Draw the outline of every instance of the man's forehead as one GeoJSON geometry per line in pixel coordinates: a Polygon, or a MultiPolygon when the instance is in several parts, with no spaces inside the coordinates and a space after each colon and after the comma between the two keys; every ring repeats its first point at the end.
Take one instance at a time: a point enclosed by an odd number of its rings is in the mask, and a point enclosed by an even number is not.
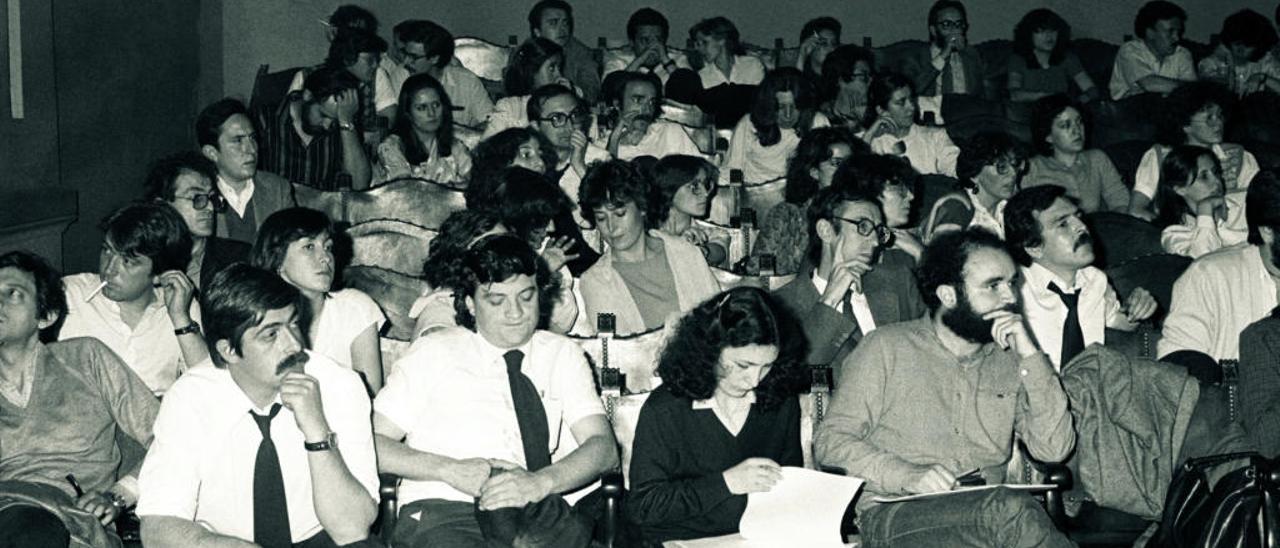
{"type": "Polygon", "coordinates": [[[879,206],[871,202],[858,200],[860,201],[841,201],[836,211],[839,216],[853,219],[866,218],[876,221],[882,220],[882,214],[879,206]]]}
{"type": "Polygon", "coordinates": [[[175,191],[180,191],[185,189],[200,190],[212,189],[212,182],[204,175],[184,168],[175,179],[175,191]]]}
{"type": "Polygon", "coordinates": [[[936,22],[949,21],[964,21],[965,17],[958,9],[949,7],[941,10],[937,13],[936,22]]]}
{"type": "Polygon", "coordinates": [[[567,13],[563,10],[556,8],[546,8],[542,13],[542,23],[555,22],[562,20],[567,19],[567,13]]]}
{"type": "Polygon", "coordinates": [[[1006,280],[1013,279],[1018,273],[1017,269],[1008,253],[1004,251],[990,248],[979,248],[970,253],[962,270],[963,279],[968,284],[978,285],[995,280],[1006,280]]]}
{"type": "Polygon", "coordinates": [[[4,267],[0,269],[0,286],[18,286],[34,292],[35,288],[35,280],[33,274],[15,267],[4,267]]]}
{"type": "Polygon", "coordinates": [[[288,323],[295,317],[295,308],[292,304],[285,307],[266,311],[261,317],[257,324],[251,329],[255,331],[260,331],[288,323]]]}
{"type": "Polygon", "coordinates": [[[484,284],[478,284],[477,289],[477,295],[481,297],[489,296],[508,295],[515,295],[535,287],[534,281],[532,276],[525,274],[517,274],[506,279],[500,282],[495,282],[484,284]]]}
{"type": "Polygon", "coordinates": [[[652,82],[637,79],[629,81],[624,89],[624,95],[635,95],[656,96],[657,92],[652,83],[652,82]]]}
{"type": "Polygon", "coordinates": [[[1036,213],[1037,216],[1043,221],[1053,222],[1062,218],[1075,215],[1079,210],[1078,206],[1066,199],[1058,197],[1049,207],[1036,213]]]}
{"type": "Polygon", "coordinates": [[[557,113],[555,112],[567,113],[573,111],[577,106],[577,99],[571,95],[567,94],[562,94],[547,99],[543,104],[543,111],[549,113],[557,113]]]}

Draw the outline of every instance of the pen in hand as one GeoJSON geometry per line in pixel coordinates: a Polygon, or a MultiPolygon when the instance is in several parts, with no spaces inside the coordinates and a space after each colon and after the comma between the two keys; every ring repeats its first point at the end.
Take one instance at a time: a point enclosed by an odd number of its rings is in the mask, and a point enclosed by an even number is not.
{"type": "Polygon", "coordinates": [[[73,488],[77,498],[83,497],[85,493],[77,481],[74,475],[69,473],[64,477],[73,488]]]}

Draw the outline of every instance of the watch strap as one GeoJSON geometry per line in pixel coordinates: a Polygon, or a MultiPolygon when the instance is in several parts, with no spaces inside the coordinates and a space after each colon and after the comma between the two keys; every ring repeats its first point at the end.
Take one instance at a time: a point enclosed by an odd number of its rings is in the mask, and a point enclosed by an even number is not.
{"type": "Polygon", "coordinates": [[[317,442],[304,442],[304,447],[306,451],[312,452],[329,451],[337,446],[336,433],[330,432],[325,439],[317,442]]]}
{"type": "Polygon", "coordinates": [[[199,324],[195,322],[193,322],[183,327],[174,330],[175,336],[182,336],[188,334],[199,334],[201,331],[199,324]]]}

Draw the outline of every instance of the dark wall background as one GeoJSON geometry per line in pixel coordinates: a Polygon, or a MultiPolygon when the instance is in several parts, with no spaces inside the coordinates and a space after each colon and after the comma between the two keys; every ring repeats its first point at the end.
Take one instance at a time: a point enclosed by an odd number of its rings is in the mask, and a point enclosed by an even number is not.
{"type": "Polygon", "coordinates": [[[13,119],[11,110],[8,35],[9,24],[7,10],[0,3],[0,110],[0,190],[19,190],[45,187],[57,184],[59,180],[59,164],[57,140],[58,113],[56,108],[54,71],[50,70],[53,65],[52,7],[47,1],[26,1],[21,4],[23,75],[25,117],[20,120],[13,119]]]}

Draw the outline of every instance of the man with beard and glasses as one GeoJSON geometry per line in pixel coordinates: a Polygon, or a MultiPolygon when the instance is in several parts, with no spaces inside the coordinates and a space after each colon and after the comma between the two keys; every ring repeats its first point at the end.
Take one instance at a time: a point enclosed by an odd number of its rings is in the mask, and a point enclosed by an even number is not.
{"type": "Polygon", "coordinates": [[[985,95],[984,80],[986,69],[983,59],[976,48],[968,47],[967,38],[968,23],[965,6],[957,0],[937,0],[930,9],[928,16],[929,44],[927,48],[922,47],[904,60],[898,70],[912,82],[919,95],[927,97],[949,94],[985,95]]]}
{"type": "Polygon", "coordinates": [[[701,155],[700,151],[682,125],[659,119],[663,101],[661,83],[656,75],[625,71],[613,74],[607,81],[606,92],[610,107],[618,114],[608,135],[605,148],[617,159],[631,160],[639,156],[652,156],[659,159],[672,154],[701,155]]]}
{"type": "Polygon", "coordinates": [[[1164,323],[1162,339],[1158,342],[1158,354],[1163,359],[1176,352],[1191,351],[1205,354],[1214,360],[1234,359],[1239,357],[1239,335],[1248,325],[1267,316],[1277,304],[1277,293],[1280,289],[1280,185],[1274,171],[1264,171],[1255,176],[1247,191],[1245,212],[1248,229],[1248,245],[1229,247],[1201,257],[1193,263],[1174,285],[1169,313],[1164,323]]]}
{"type": "Polygon", "coordinates": [[[1024,189],[1010,198],[1003,212],[1005,233],[1010,253],[1020,265],[1024,282],[1021,288],[1024,315],[1040,347],[1044,349],[1058,371],[1086,346],[1096,343],[1105,344],[1105,328],[1129,331],[1154,314],[1158,306],[1151,294],[1142,287],[1134,289],[1122,305],[1104,272],[1092,265],[1094,260],[1093,239],[1076,203],[1066,196],[1066,189],[1055,184],[1024,189]]]}
{"type": "Polygon", "coordinates": [[[274,273],[237,262],[219,273],[206,290],[206,330],[213,362],[193,369],[172,386],[155,421],[155,437],[139,477],[143,495],[136,510],[142,521],[142,538],[148,547],[246,546],[315,548],[339,546],[376,546],[365,540],[376,513],[378,481],[370,419],[371,405],[360,376],[318,354],[307,352],[298,316],[302,298],[298,291],[274,273]]]}
{"type": "Polygon", "coordinates": [[[1067,458],[1076,441],[1065,393],[1048,357],[1036,344],[1019,311],[1017,286],[1019,271],[1000,239],[983,229],[973,228],[937,236],[926,249],[918,270],[920,291],[931,313],[923,319],[881,327],[869,334],[841,364],[843,371],[827,416],[815,434],[815,457],[821,465],[838,467],[868,482],[857,504],[857,524],[867,545],[916,546],[1072,546],[1030,494],[1002,488],[896,503],[879,503],[876,498],[950,491],[963,476],[979,476],[989,484],[1003,483],[1016,436],[1036,461],[1057,463],[1067,458]]]}

